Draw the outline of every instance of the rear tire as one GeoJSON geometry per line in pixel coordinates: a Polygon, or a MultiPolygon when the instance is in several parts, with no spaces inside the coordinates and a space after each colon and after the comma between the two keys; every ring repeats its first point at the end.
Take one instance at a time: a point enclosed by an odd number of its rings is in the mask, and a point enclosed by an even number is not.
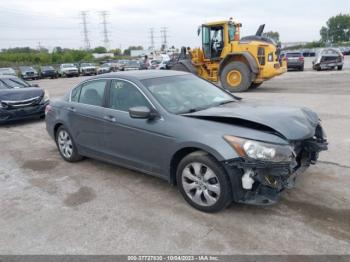
{"type": "Polygon", "coordinates": [[[57,131],[56,134],[56,138],[55,138],[58,149],[61,156],[65,161],[72,162],[76,162],[82,160],[83,158],[78,152],[77,148],[74,142],[72,137],[69,132],[64,126],[60,126],[57,131]]]}
{"type": "Polygon", "coordinates": [[[197,151],[188,155],[182,159],[177,168],[177,183],[179,190],[187,202],[193,207],[201,211],[211,213],[220,211],[229,205],[232,201],[232,190],[228,175],[220,163],[215,158],[203,151],[197,151]]]}
{"type": "Polygon", "coordinates": [[[226,65],[222,71],[220,75],[220,80],[223,87],[224,88],[231,92],[243,92],[247,90],[251,85],[251,71],[250,69],[245,63],[237,61],[235,61],[226,65]]]}
{"type": "Polygon", "coordinates": [[[303,66],[299,68],[299,71],[304,71],[304,66],[303,66]]]}

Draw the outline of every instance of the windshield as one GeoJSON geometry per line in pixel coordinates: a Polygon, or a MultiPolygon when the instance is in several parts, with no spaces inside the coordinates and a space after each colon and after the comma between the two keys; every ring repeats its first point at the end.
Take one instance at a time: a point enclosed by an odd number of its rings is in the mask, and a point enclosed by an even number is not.
{"type": "Polygon", "coordinates": [[[32,71],[35,70],[31,67],[27,66],[20,66],[19,69],[23,71],[27,71],[28,70],[32,71]]]}
{"type": "Polygon", "coordinates": [[[91,63],[83,63],[82,62],[81,67],[85,67],[92,66],[94,65],[91,63]]]}
{"type": "Polygon", "coordinates": [[[193,75],[183,75],[179,76],[175,76],[158,78],[142,80],[141,82],[146,86],[153,95],[166,110],[172,113],[177,114],[199,111],[210,107],[217,106],[221,104],[235,101],[234,97],[212,84],[193,75]]]}
{"type": "Polygon", "coordinates": [[[108,67],[113,66],[109,63],[104,63],[106,64],[102,64],[101,67],[108,67]]]}
{"type": "Polygon", "coordinates": [[[15,72],[14,71],[14,70],[10,68],[0,68],[0,74],[3,73],[3,74],[10,73],[10,74],[15,72]]]}
{"type": "Polygon", "coordinates": [[[75,67],[75,65],[73,64],[63,64],[62,67],[64,68],[75,67]]]}
{"type": "Polygon", "coordinates": [[[53,70],[55,69],[51,66],[44,66],[43,65],[42,70],[53,70]]]}
{"type": "Polygon", "coordinates": [[[301,57],[301,53],[288,53],[287,52],[286,57],[301,57]]]}
{"type": "Polygon", "coordinates": [[[19,78],[9,78],[5,79],[2,79],[2,80],[8,87],[13,88],[21,88],[30,87],[30,85],[26,82],[19,78]]]}
{"type": "Polygon", "coordinates": [[[127,64],[129,66],[137,66],[138,68],[139,64],[138,61],[135,61],[131,60],[133,61],[128,61],[127,64]]]}

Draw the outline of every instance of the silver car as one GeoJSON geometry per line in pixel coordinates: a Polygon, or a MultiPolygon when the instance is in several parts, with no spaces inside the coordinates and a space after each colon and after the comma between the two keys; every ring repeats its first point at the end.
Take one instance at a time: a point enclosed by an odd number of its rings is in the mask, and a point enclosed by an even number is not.
{"type": "Polygon", "coordinates": [[[63,159],[70,162],[78,161],[86,157],[95,158],[162,178],[177,186],[187,202],[194,207],[205,212],[213,212],[221,210],[233,201],[252,204],[271,204],[276,202],[284,189],[293,187],[296,176],[317,161],[319,152],[327,149],[327,142],[317,114],[306,108],[258,104],[243,100],[202,79],[186,72],[158,70],[145,70],[105,74],[88,79],[76,86],[63,98],[53,102],[47,107],[46,124],[48,133],[55,141],[63,159]]]}

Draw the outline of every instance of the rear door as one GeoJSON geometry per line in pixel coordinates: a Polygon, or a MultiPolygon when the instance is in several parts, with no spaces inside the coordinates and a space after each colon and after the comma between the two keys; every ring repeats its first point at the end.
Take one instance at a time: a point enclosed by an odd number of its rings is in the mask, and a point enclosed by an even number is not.
{"type": "Polygon", "coordinates": [[[92,153],[100,152],[104,152],[104,132],[106,127],[105,112],[105,92],[108,81],[106,80],[91,80],[74,89],[71,95],[71,102],[67,105],[66,110],[68,111],[69,129],[72,134],[79,149],[89,155],[92,153]]]}

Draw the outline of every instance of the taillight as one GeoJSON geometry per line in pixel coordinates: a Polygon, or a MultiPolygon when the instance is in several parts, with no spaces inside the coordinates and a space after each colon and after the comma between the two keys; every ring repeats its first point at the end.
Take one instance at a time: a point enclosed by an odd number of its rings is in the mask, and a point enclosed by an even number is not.
{"type": "Polygon", "coordinates": [[[304,57],[299,57],[299,61],[304,61],[304,57]]]}
{"type": "Polygon", "coordinates": [[[49,105],[48,104],[45,108],[45,115],[49,113],[47,112],[50,112],[52,109],[53,108],[49,105]]]}

